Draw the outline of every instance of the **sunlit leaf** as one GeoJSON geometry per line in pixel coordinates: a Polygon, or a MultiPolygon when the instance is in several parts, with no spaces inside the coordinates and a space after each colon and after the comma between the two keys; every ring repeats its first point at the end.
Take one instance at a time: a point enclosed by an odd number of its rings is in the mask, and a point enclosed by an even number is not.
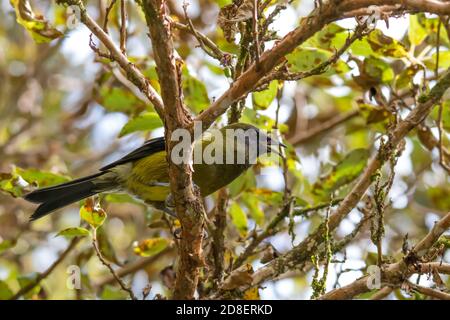
{"type": "Polygon", "coordinates": [[[14,247],[15,246],[17,241],[16,240],[12,240],[8,239],[9,240],[4,240],[0,242],[0,254],[5,251],[14,247]]]}
{"type": "Polygon", "coordinates": [[[331,172],[314,184],[313,189],[313,193],[322,197],[327,198],[332,192],[356,179],[364,169],[367,163],[369,153],[367,149],[355,149],[350,152],[345,158],[332,168],[331,172]]]}
{"type": "Polygon", "coordinates": [[[62,230],[55,236],[63,236],[67,238],[80,237],[90,236],[90,232],[86,229],[81,227],[70,227],[72,228],[67,228],[63,230],[62,230]]]}
{"type": "Polygon", "coordinates": [[[270,83],[268,88],[262,91],[258,92],[254,92],[252,95],[254,108],[264,110],[268,108],[272,102],[276,97],[278,89],[278,81],[275,80],[270,83]]]}
{"type": "Polygon", "coordinates": [[[370,56],[364,60],[362,69],[360,75],[354,77],[354,78],[358,85],[364,88],[369,88],[384,83],[388,83],[393,80],[394,76],[394,72],[389,64],[383,60],[372,56],[370,56]]]}
{"type": "Polygon", "coordinates": [[[155,255],[159,253],[163,250],[168,246],[170,242],[167,239],[159,237],[160,238],[152,238],[143,240],[139,242],[136,242],[133,246],[134,253],[140,256],[145,257],[150,257],[155,255]]]}
{"type": "MultiPolygon", "coordinates": [[[[299,47],[287,56],[289,70],[292,72],[299,72],[308,71],[316,67],[322,63],[328,60],[333,54],[332,52],[325,50],[316,48],[306,47],[299,47]]],[[[349,69],[348,67],[343,61],[339,60],[338,63],[330,67],[331,70],[326,74],[330,74],[333,70],[339,73],[346,73],[349,69]]]]}
{"type": "Polygon", "coordinates": [[[136,97],[133,93],[126,89],[121,87],[107,87],[105,86],[101,88],[99,97],[98,98],[98,103],[102,105],[106,110],[114,112],[123,112],[127,114],[135,114],[139,113],[147,108],[145,103],[136,97]]]}
{"type": "Polygon", "coordinates": [[[249,213],[253,220],[261,227],[264,223],[265,217],[263,212],[260,207],[259,202],[257,197],[251,193],[247,192],[242,195],[242,200],[245,204],[248,209],[249,209],[249,213]]]}
{"type": "Polygon", "coordinates": [[[197,113],[207,108],[210,103],[205,85],[201,81],[187,73],[186,70],[186,74],[183,79],[183,91],[186,105],[192,110],[197,113]]]}
{"type": "Polygon", "coordinates": [[[22,177],[26,181],[31,184],[35,184],[41,187],[45,187],[55,185],[69,181],[70,179],[66,176],[61,175],[32,168],[24,169],[16,167],[16,173],[22,177]]]}
{"type": "Polygon", "coordinates": [[[129,298],[129,297],[128,293],[124,291],[117,287],[112,286],[107,284],[108,285],[105,285],[101,294],[100,297],[103,300],[125,300],[129,298]]]}
{"type": "MultiPolygon", "coordinates": [[[[440,51],[439,54],[439,68],[443,68],[446,69],[450,67],[450,51],[440,51]]],[[[437,53],[433,53],[430,57],[425,58],[423,61],[426,67],[432,70],[436,69],[437,53]]]]}
{"type": "Polygon", "coordinates": [[[28,0],[10,0],[10,2],[14,8],[16,14],[16,18],[17,22],[25,28],[30,34],[34,40],[38,43],[42,43],[49,42],[54,39],[61,37],[63,34],[49,23],[49,22],[45,20],[43,16],[37,15],[33,11],[30,4],[28,0]]]}
{"type": "Polygon", "coordinates": [[[343,46],[348,36],[348,31],[344,28],[335,23],[331,23],[321,30],[315,34],[312,38],[307,41],[308,46],[312,46],[316,47],[330,51],[334,51],[334,49],[338,49],[343,46]]]}
{"type": "Polygon", "coordinates": [[[89,224],[92,228],[97,228],[103,224],[107,216],[105,211],[101,208],[97,206],[95,207],[85,204],[80,209],[80,217],[89,224]]]}
{"type": "MultiPolygon", "coordinates": [[[[441,119],[443,127],[445,130],[450,131],[450,100],[447,100],[442,103],[442,112],[441,119]]],[[[436,106],[431,113],[431,118],[437,121],[439,117],[439,108],[436,106]]]]}
{"type": "Polygon", "coordinates": [[[409,66],[403,70],[400,74],[396,76],[395,81],[395,87],[398,89],[402,89],[413,86],[412,85],[414,76],[419,72],[419,66],[415,64],[410,66],[409,66]]]}
{"type": "Polygon", "coordinates": [[[386,109],[378,107],[378,106],[367,104],[360,104],[359,107],[361,111],[361,113],[366,120],[366,124],[369,124],[381,122],[387,119],[391,116],[391,113],[386,110],[386,109]]]}
{"type": "Polygon", "coordinates": [[[408,36],[410,43],[416,45],[416,46],[420,44],[424,41],[428,34],[424,27],[419,23],[418,16],[416,15],[410,15],[409,22],[408,36]]]}
{"type": "Polygon", "coordinates": [[[367,36],[362,39],[356,40],[350,47],[350,51],[355,55],[367,57],[371,56],[382,57],[386,57],[401,58],[405,57],[409,54],[403,44],[396,40],[388,36],[384,35],[382,31],[378,29],[376,29],[367,36]]]}
{"type": "Polygon", "coordinates": [[[248,228],[248,224],[247,217],[245,213],[238,203],[234,202],[231,206],[229,212],[233,223],[238,230],[241,236],[244,237],[247,235],[248,228]]]}
{"type": "Polygon", "coordinates": [[[119,137],[138,131],[150,131],[162,127],[163,123],[156,112],[147,112],[140,115],[129,120],[124,126],[119,133],[119,137]]]}
{"type": "Polygon", "coordinates": [[[12,291],[7,284],[7,283],[1,280],[0,281],[0,300],[7,300],[13,296],[13,292],[12,291]]]}

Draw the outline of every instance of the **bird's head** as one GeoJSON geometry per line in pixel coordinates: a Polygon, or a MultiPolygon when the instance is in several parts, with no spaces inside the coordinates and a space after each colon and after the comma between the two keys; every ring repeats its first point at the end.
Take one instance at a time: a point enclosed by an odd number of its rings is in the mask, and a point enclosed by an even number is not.
{"type": "Polygon", "coordinates": [[[258,157],[271,152],[280,155],[279,150],[280,146],[284,148],[287,146],[285,145],[262,130],[250,124],[244,123],[234,123],[223,128],[227,143],[236,143],[237,150],[245,150],[246,154],[250,159],[258,157]]]}

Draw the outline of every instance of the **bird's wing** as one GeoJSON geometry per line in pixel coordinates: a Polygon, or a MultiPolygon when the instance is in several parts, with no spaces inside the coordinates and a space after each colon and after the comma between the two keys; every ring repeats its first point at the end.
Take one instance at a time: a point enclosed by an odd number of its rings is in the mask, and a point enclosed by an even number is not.
{"type": "Polygon", "coordinates": [[[142,146],[138,148],[121,158],[101,168],[100,167],[100,171],[104,171],[119,165],[134,161],[148,156],[157,152],[165,151],[165,142],[164,137],[159,137],[146,141],[142,146]]]}

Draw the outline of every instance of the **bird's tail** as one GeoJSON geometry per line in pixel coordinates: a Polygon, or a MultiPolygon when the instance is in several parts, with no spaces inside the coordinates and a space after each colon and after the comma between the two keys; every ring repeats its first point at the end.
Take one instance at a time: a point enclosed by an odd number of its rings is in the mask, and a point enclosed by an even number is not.
{"type": "Polygon", "coordinates": [[[24,196],[24,199],[34,203],[39,203],[39,206],[29,219],[32,221],[38,219],[60,208],[98,193],[113,189],[115,186],[114,180],[108,179],[105,175],[109,173],[106,171],[58,185],[36,190],[24,196]]]}

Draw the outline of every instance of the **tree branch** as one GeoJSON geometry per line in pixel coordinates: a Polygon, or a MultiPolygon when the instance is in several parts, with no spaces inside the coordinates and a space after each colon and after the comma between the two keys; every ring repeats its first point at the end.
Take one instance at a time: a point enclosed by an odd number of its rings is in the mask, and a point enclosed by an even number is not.
{"type": "Polygon", "coordinates": [[[49,276],[53,271],[67,256],[76,246],[82,238],[78,237],[74,237],[71,241],[68,246],[60,255],[57,260],[52,263],[48,269],[41,273],[30,283],[22,288],[15,294],[9,300],[16,300],[30,291],[34,288],[43,280],[49,276]]]}
{"type": "MultiPolygon", "coordinates": [[[[334,230],[348,214],[359,202],[372,182],[372,177],[376,171],[382,167],[389,155],[389,153],[394,151],[397,146],[407,133],[424,120],[430,112],[432,108],[440,99],[448,87],[450,87],[450,69],[446,73],[433,88],[428,95],[418,98],[421,102],[415,109],[411,111],[407,117],[399,123],[390,136],[386,146],[382,148],[372,157],[364,171],[357,181],[352,189],[329,219],[329,227],[330,231],[334,230]]],[[[264,267],[255,272],[253,276],[253,284],[256,285],[266,280],[271,279],[285,272],[286,270],[294,268],[298,265],[304,263],[313,254],[312,249],[316,248],[318,244],[323,241],[323,232],[324,226],[321,225],[318,230],[308,237],[293,249],[282,256],[274,260],[264,267]]],[[[418,248],[422,247],[419,243],[418,248]]]]}
{"type": "Polygon", "coordinates": [[[164,120],[164,106],[160,96],[141,72],[134,64],[130,62],[126,56],[122,52],[120,48],[118,48],[110,37],[88,14],[83,2],[79,0],[57,0],[56,3],[61,4],[74,5],[80,7],[80,17],[81,21],[105,46],[109,50],[111,58],[119,64],[126,73],[129,80],[138,87],[141,92],[145,94],[145,95],[152,104],[162,120],[164,120]]]}
{"type": "Polygon", "coordinates": [[[179,244],[179,261],[173,298],[178,299],[193,299],[197,287],[199,276],[199,267],[204,264],[202,253],[203,231],[203,225],[205,214],[202,201],[200,201],[198,190],[194,190],[192,183],[192,168],[188,163],[174,164],[170,156],[172,148],[177,145],[179,141],[172,141],[171,136],[174,131],[181,128],[190,131],[191,140],[195,138],[192,134],[192,121],[190,113],[184,106],[181,80],[182,64],[181,58],[177,58],[174,50],[170,24],[166,10],[164,0],[146,0],[140,2],[145,15],[150,34],[159,79],[161,86],[161,92],[165,107],[165,131],[167,154],[167,160],[169,164],[169,176],[171,191],[175,204],[176,212],[181,224],[181,238],[179,244]]]}
{"type": "MultiPolygon", "coordinates": [[[[391,286],[399,286],[412,274],[418,271],[424,271],[423,267],[417,268],[417,261],[427,254],[428,250],[434,245],[439,238],[450,226],[450,212],[436,223],[426,236],[409,252],[409,254],[400,261],[386,266],[385,270],[382,274],[382,279],[391,286]]],[[[369,278],[367,275],[350,284],[340,288],[331,291],[322,296],[321,299],[350,299],[360,294],[370,291],[367,284],[369,278]]]]}
{"type": "Polygon", "coordinates": [[[289,33],[272,48],[261,55],[258,68],[253,64],[233,83],[227,91],[223,94],[207,109],[195,119],[202,122],[203,130],[205,130],[221,115],[226,112],[230,105],[240,99],[253,89],[256,84],[276,66],[282,61],[283,57],[293,51],[295,48],[303,43],[330,22],[340,19],[342,13],[355,10],[373,5],[379,6],[386,5],[397,5],[402,7],[405,11],[413,9],[443,15],[450,15],[450,3],[445,3],[432,0],[404,0],[400,6],[397,0],[346,0],[339,3],[330,1],[315,9],[305,18],[301,20],[299,27],[289,33]]]}

